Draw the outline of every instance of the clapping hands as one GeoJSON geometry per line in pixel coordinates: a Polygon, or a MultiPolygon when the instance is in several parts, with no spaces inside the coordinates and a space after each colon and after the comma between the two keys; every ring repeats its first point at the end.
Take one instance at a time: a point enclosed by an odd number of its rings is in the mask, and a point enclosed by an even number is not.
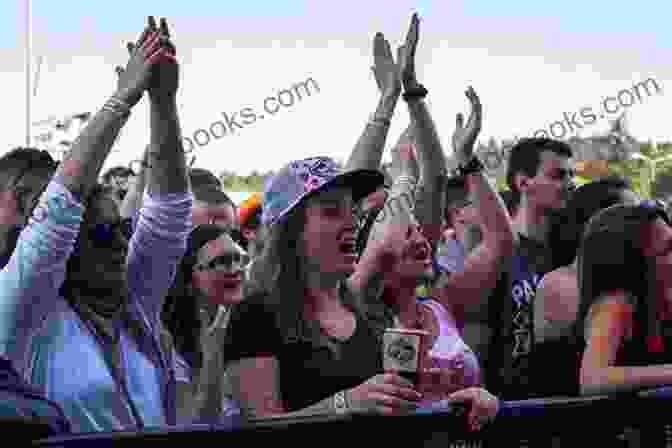
{"type": "Polygon", "coordinates": [[[149,90],[151,98],[158,98],[168,95],[174,95],[177,90],[178,71],[175,56],[175,48],[171,41],[166,20],[162,19],[158,28],[154,17],[149,16],[148,22],[139,39],[134,43],[128,43],[129,60],[125,67],[118,66],[116,70],[117,76],[117,97],[132,107],[140,101],[145,90],[149,90]]]}

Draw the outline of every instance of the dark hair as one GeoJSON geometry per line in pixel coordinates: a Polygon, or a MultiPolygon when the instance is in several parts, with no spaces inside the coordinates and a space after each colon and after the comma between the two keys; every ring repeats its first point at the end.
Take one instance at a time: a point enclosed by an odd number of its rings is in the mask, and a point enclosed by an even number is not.
{"type": "Polygon", "coordinates": [[[513,216],[517,210],[518,204],[518,198],[516,194],[509,190],[500,190],[498,193],[502,199],[510,215],[513,216]]]}
{"type": "Polygon", "coordinates": [[[192,188],[194,190],[201,187],[208,186],[213,186],[222,189],[222,184],[221,180],[216,177],[213,173],[205,169],[199,168],[193,168],[189,170],[189,176],[192,188]]]}
{"type": "Polygon", "coordinates": [[[231,205],[236,210],[236,205],[227,194],[217,187],[213,185],[203,185],[193,189],[193,196],[196,201],[203,202],[211,206],[219,205],[225,203],[231,205]]]}
{"type": "Polygon", "coordinates": [[[51,177],[57,166],[57,162],[52,158],[50,154],[46,151],[28,147],[17,147],[0,157],[0,191],[5,191],[10,188],[14,184],[27,172],[44,171],[47,179],[51,177]]]}
{"type": "Polygon", "coordinates": [[[107,184],[111,181],[112,177],[126,177],[135,176],[135,172],[131,168],[123,166],[115,166],[106,171],[102,178],[103,182],[107,184]]]}
{"type": "Polygon", "coordinates": [[[506,177],[507,183],[514,196],[516,204],[520,198],[520,193],[515,184],[515,176],[521,173],[532,178],[537,175],[541,162],[541,153],[545,151],[550,151],[560,156],[570,158],[574,155],[571,148],[567,143],[560,141],[547,138],[522,138],[511,149],[507,166],[507,172],[506,177]]]}
{"type": "Polygon", "coordinates": [[[565,266],[574,262],[585,227],[591,217],[601,210],[617,204],[622,203],[624,190],[632,190],[632,185],[629,180],[621,177],[608,177],[585,184],[577,189],[572,195],[565,209],[553,217],[549,234],[549,244],[552,251],[553,267],[565,266]]]}
{"type": "MultiPolygon", "coordinates": [[[[32,148],[19,147],[12,150],[0,158],[0,191],[15,190],[20,183],[22,179],[27,173],[31,173],[35,174],[39,173],[44,175],[44,185],[42,189],[45,189],[57,166],[57,164],[48,152],[32,148]]],[[[0,255],[0,268],[4,267],[8,262],[16,246],[21,229],[20,226],[10,229],[6,236],[5,249],[0,255]]],[[[20,193],[16,191],[18,211],[26,216],[30,215],[35,204],[30,204],[23,200],[20,193]]],[[[38,192],[34,199],[38,199],[42,192],[38,192]]]]}
{"type": "Polygon", "coordinates": [[[653,285],[653,263],[649,257],[644,256],[642,244],[643,226],[658,218],[668,221],[664,211],[650,207],[618,204],[602,210],[589,220],[579,252],[578,278],[580,301],[575,330],[576,334],[583,336],[583,324],[592,304],[606,293],[621,290],[626,292],[637,300],[635,320],[647,336],[657,331],[655,315],[656,309],[655,300],[649,285],[653,285]]]}
{"type": "Polygon", "coordinates": [[[203,357],[200,340],[201,324],[199,313],[199,299],[196,295],[196,290],[191,286],[194,267],[198,262],[197,257],[199,250],[209,242],[218,238],[227,232],[219,226],[207,224],[195,227],[190,234],[187,243],[187,249],[178,267],[173,284],[167,295],[161,314],[162,323],[171,335],[176,349],[192,367],[198,369],[202,367],[203,357]]]}

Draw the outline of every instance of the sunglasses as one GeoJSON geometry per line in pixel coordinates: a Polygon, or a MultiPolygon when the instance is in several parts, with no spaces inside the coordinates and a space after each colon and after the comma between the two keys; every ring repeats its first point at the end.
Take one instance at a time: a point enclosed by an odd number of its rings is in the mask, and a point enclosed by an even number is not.
{"type": "Polygon", "coordinates": [[[199,263],[194,266],[194,271],[207,271],[230,272],[234,272],[243,270],[248,265],[251,260],[251,257],[245,253],[235,252],[237,253],[231,253],[225,254],[215,257],[207,262],[199,263]]]}

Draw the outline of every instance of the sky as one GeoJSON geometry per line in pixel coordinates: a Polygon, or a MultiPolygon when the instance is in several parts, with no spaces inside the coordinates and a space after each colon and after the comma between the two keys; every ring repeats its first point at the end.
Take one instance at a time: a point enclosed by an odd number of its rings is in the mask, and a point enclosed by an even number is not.
{"type": "MultiPolygon", "coordinates": [[[[471,84],[483,102],[484,118],[480,140],[527,136],[586,106],[598,110],[603,99],[652,78],[660,88],[626,109],[630,132],[641,141],[672,140],[669,111],[672,105],[672,31],[668,24],[672,9],[670,1],[615,2],[566,0],[558,2],[480,0],[476,1],[297,1],[291,0],[232,2],[195,0],[184,2],[114,0],[110,2],[33,0],[33,61],[42,60],[36,94],[32,99],[32,122],[100,109],[115,87],[114,66],[126,64],[125,42],[136,40],[149,14],[169,18],[181,68],[178,102],[183,135],[193,139],[195,132],[229,116],[251,107],[259,117],[265,98],[275,96],[277,111],[224,136],[216,124],[209,143],[194,150],[194,166],[246,174],[278,168],[290,160],[322,154],[345,161],[376,107],[379,94],[371,72],[373,35],[380,30],[395,49],[404,39],[412,12],[420,13],[420,39],[416,61],[419,80],[430,90],[427,100],[446,152],[458,112],[469,112],[464,90],[471,84]],[[277,103],[278,93],[312,78],[313,91],[284,108],[277,103]]],[[[0,154],[25,142],[26,103],[25,62],[25,1],[4,0],[0,22],[0,94],[6,105],[0,112],[4,127],[0,137],[0,154]]],[[[149,138],[147,100],[137,104],[104,168],[126,163],[140,156],[149,138]]],[[[409,122],[405,103],[399,100],[386,145],[391,146],[409,122]]],[[[614,114],[585,127],[579,135],[588,136],[605,130],[614,114]]]]}

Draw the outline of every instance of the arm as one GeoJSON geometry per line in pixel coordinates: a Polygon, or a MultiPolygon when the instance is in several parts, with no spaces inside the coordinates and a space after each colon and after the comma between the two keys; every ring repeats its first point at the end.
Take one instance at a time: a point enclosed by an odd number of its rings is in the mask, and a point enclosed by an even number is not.
{"type": "Polygon", "coordinates": [[[391,119],[399,97],[401,87],[398,77],[398,71],[393,59],[389,44],[381,33],[377,33],[374,39],[374,64],[373,70],[381,95],[376,110],[372,118],[367,124],[365,129],[352,152],[346,166],[346,170],[365,169],[375,170],[379,169],[391,119]]]}
{"type": "Polygon", "coordinates": [[[667,365],[636,367],[628,367],[616,366],[616,358],[618,350],[627,336],[633,324],[633,314],[634,308],[623,292],[614,292],[603,298],[600,302],[593,305],[587,319],[587,345],[581,362],[580,385],[582,395],[603,394],[641,389],[645,387],[653,387],[672,384],[672,365],[667,365]]]}
{"type": "MultiPolygon", "coordinates": [[[[151,167],[148,177],[148,185],[136,229],[129,244],[128,267],[128,280],[129,288],[153,321],[158,319],[164,297],[170,287],[175,274],[177,264],[186,249],[186,241],[191,228],[191,214],[192,198],[188,191],[188,181],[185,158],[182,149],[175,97],[178,75],[177,63],[173,56],[161,60],[149,86],[151,138],[149,155],[151,167]]],[[[160,34],[166,43],[168,36],[167,23],[162,18],[160,34]]],[[[173,55],[172,44],[167,44],[170,49],[173,55]]]]}
{"type": "Polygon", "coordinates": [[[20,234],[16,246],[8,263],[0,272],[0,353],[13,360],[18,370],[22,370],[26,347],[30,340],[34,328],[41,322],[48,311],[53,309],[55,300],[65,277],[66,262],[73,250],[74,242],[78,235],[84,209],[72,194],[56,179],[52,179],[24,230],[20,234]]]}
{"type": "Polygon", "coordinates": [[[95,115],[75,141],[64,160],[57,169],[56,176],[64,186],[78,198],[85,198],[92,187],[96,182],[100,171],[121,129],[126,122],[131,110],[141,99],[149,79],[152,65],[163,56],[158,34],[152,28],[153,19],[149,19],[150,24],[135,45],[129,44],[130,59],[125,69],[117,67],[118,79],[117,91],[105,105],[102,110],[95,115]]]}
{"type": "Polygon", "coordinates": [[[401,76],[413,128],[414,142],[417,148],[417,155],[420,168],[421,179],[417,194],[417,208],[414,213],[424,233],[434,248],[439,240],[445,205],[445,186],[446,164],[439,138],[432,120],[424,101],[424,97],[427,92],[417,80],[415,66],[415,58],[419,35],[419,20],[417,14],[414,14],[407,34],[405,44],[398,49],[398,58],[401,70],[401,76]]]}
{"type": "MultiPolygon", "coordinates": [[[[230,379],[233,393],[240,405],[242,413],[252,418],[289,417],[296,417],[322,415],[339,415],[336,409],[335,401],[336,395],[324,399],[310,406],[294,412],[286,412],[280,392],[279,384],[279,364],[275,357],[257,357],[243,359],[230,363],[227,367],[227,373],[230,379]]],[[[343,411],[350,413],[360,413],[375,412],[383,414],[396,414],[402,411],[415,410],[421,397],[408,381],[393,374],[376,375],[365,383],[343,392],[347,408],[343,411]]]]}
{"type": "Polygon", "coordinates": [[[412,149],[408,146],[399,148],[399,157],[401,174],[390,188],[386,202],[376,219],[371,230],[364,253],[353,274],[348,280],[348,284],[352,292],[368,299],[373,299],[378,297],[380,293],[385,274],[400,255],[400,252],[406,243],[406,230],[415,223],[412,214],[415,202],[415,180],[410,174],[414,165],[412,149]]]}
{"type": "Polygon", "coordinates": [[[464,268],[461,272],[454,273],[449,277],[446,285],[440,290],[438,299],[447,306],[451,303],[466,305],[479,305],[490,296],[496,285],[499,277],[512,256],[514,250],[515,238],[509,215],[500,197],[483,172],[467,175],[467,183],[470,191],[473,195],[475,204],[481,217],[483,239],[480,245],[466,256],[464,268]]]}
{"type": "Polygon", "coordinates": [[[439,240],[445,205],[445,190],[446,164],[439,138],[430,114],[422,98],[408,100],[408,107],[414,129],[414,142],[417,149],[417,156],[420,169],[420,180],[416,192],[416,205],[414,213],[426,236],[434,249],[439,240]]]}
{"type": "MultiPolygon", "coordinates": [[[[501,198],[483,170],[466,174],[466,182],[469,193],[478,211],[480,225],[482,232],[482,240],[479,246],[468,254],[463,271],[450,276],[445,287],[441,289],[438,299],[447,306],[452,302],[464,305],[471,304],[480,304],[490,296],[503,269],[508,263],[513,254],[516,238],[509,214],[501,198]]],[[[474,158],[473,148],[481,126],[482,107],[478,97],[473,89],[469,88],[466,93],[472,105],[473,110],[465,127],[461,114],[458,115],[456,130],[453,136],[453,141],[455,156],[462,167],[474,158]]]]}
{"type": "Polygon", "coordinates": [[[333,396],[325,399],[313,405],[298,411],[288,413],[285,408],[280,395],[279,376],[279,365],[277,359],[273,357],[246,358],[232,363],[226,369],[231,382],[233,393],[241,407],[241,412],[251,418],[284,417],[292,417],[336,414],[333,396]]]}
{"type": "Polygon", "coordinates": [[[120,214],[122,218],[134,218],[142,205],[142,196],[145,190],[148,172],[150,169],[148,162],[148,153],[150,148],[149,144],[145,150],[135,182],[131,184],[120,207],[120,214]]]}

